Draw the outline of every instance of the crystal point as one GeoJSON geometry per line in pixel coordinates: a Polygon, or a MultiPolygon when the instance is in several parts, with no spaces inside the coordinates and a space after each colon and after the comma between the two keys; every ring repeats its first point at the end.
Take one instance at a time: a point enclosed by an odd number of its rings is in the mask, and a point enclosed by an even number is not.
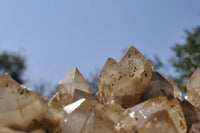
{"type": "Polygon", "coordinates": [[[182,107],[183,112],[185,117],[188,128],[189,130],[191,126],[191,125],[196,122],[200,120],[198,117],[199,112],[198,112],[197,108],[196,108],[189,102],[185,100],[181,101],[180,103],[182,107]]]}
{"type": "Polygon", "coordinates": [[[73,102],[73,98],[75,91],[75,90],[79,90],[87,93],[92,94],[92,93],[89,88],[89,85],[83,77],[77,68],[76,67],[66,75],[59,83],[58,91],[50,100],[49,104],[55,108],[60,108],[61,110],[63,105],[64,106],[73,102]]]}
{"type": "Polygon", "coordinates": [[[126,108],[136,104],[138,103],[141,96],[145,91],[148,86],[150,80],[152,75],[153,67],[152,62],[151,64],[150,60],[145,60],[145,58],[137,49],[132,46],[129,49],[118,63],[111,58],[108,59],[103,68],[100,74],[100,77],[98,85],[98,90],[100,97],[101,101],[104,103],[110,104],[117,103],[126,108]]]}
{"type": "Polygon", "coordinates": [[[58,90],[60,94],[64,94],[67,93],[71,95],[71,97],[73,97],[75,89],[81,90],[88,93],[92,93],[90,89],[89,85],[83,77],[77,68],[76,67],[66,75],[59,83],[59,88],[58,90]]]}

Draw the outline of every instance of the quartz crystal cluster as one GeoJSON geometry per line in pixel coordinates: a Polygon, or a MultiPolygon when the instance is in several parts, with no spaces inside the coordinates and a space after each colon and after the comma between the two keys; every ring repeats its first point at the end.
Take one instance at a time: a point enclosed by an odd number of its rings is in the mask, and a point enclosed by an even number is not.
{"type": "Polygon", "coordinates": [[[108,59],[100,72],[98,86],[98,92],[95,94],[91,92],[89,85],[76,67],[70,72],[59,82],[58,90],[52,98],[41,97],[35,92],[24,86],[19,84],[13,80],[5,73],[0,79],[0,133],[86,133],[200,133],[200,68],[197,68],[189,80],[187,86],[188,99],[183,99],[180,90],[171,79],[165,79],[162,75],[155,71],[150,60],[146,59],[135,47],[131,46],[119,62],[118,62],[111,58],[108,59]]]}

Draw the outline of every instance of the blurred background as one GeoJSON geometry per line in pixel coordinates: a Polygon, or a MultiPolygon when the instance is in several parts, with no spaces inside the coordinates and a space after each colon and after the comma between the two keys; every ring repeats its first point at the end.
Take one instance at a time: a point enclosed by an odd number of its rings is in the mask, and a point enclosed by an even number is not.
{"type": "Polygon", "coordinates": [[[107,58],[111,57],[118,61],[129,47],[133,45],[142,53],[154,63],[156,71],[159,71],[165,78],[169,77],[173,79],[180,88],[185,91],[187,80],[195,69],[200,66],[200,0],[169,0],[165,1],[157,0],[128,0],[124,1],[120,0],[101,0],[97,1],[91,0],[58,0],[60,1],[52,0],[5,0],[0,2],[0,76],[6,72],[10,74],[12,78],[21,83],[36,91],[41,95],[51,96],[56,91],[58,82],[70,71],[75,67],[77,67],[90,84],[93,91],[97,90],[96,86],[98,81],[98,75],[107,58]]]}

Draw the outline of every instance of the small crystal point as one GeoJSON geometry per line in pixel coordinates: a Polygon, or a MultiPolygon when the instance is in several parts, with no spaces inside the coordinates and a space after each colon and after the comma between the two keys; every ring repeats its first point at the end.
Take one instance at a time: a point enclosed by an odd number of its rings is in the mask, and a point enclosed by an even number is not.
{"type": "Polygon", "coordinates": [[[59,88],[58,90],[60,94],[64,94],[67,93],[71,95],[71,97],[73,97],[75,89],[81,90],[88,93],[92,93],[90,89],[89,85],[85,79],[83,77],[77,68],[76,67],[66,75],[59,83],[59,88]]]}
{"type": "Polygon", "coordinates": [[[83,77],[77,68],[76,67],[66,75],[59,83],[58,91],[50,100],[49,104],[55,108],[61,108],[62,110],[62,106],[64,106],[68,104],[72,103],[75,90],[80,90],[87,93],[92,94],[92,93],[89,88],[89,85],[83,77]]]}

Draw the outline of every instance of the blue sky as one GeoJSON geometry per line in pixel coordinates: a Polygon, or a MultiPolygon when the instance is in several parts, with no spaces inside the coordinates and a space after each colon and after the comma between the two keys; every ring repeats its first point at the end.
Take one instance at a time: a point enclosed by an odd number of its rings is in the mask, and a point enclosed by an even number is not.
{"type": "Polygon", "coordinates": [[[73,67],[77,66],[86,79],[96,68],[101,68],[104,64],[107,58],[112,57],[118,61],[122,55],[122,49],[133,45],[144,54],[150,57],[156,54],[164,61],[174,55],[170,48],[177,42],[184,42],[184,29],[192,29],[200,24],[200,0],[112,0],[28,0],[1,0],[0,5],[0,50],[15,51],[22,51],[22,54],[26,55],[28,67],[25,76],[29,79],[28,86],[31,86],[31,83],[42,80],[51,82],[55,84],[67,74],[73,67]]]}

